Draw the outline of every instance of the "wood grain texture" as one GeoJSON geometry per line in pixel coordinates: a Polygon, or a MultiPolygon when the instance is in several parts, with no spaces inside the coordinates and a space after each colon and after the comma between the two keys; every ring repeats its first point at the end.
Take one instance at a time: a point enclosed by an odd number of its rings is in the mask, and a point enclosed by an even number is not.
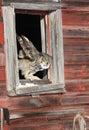
{"type": "Polygon", "coordinates": [[[89,38],[84,39],[82,38],[75,38],[77,39],[73,38],[65,38],[63,39],[64,43],[64,53],[70,55],[68,54],[72,55],[70,54],[75,54],[80,55],[78,54],[86,56],[84,55],[87,54],[88,56],[89,50],[88,52],[89,46],[89,38]]]}
{"type": "Polygon", "coordinates": [[[0,17],[4,16],[2,14],[1,2],[1,0],[0,1],[0,17]]]}
{"type": "MultiPolygon", "coordinates": [[[[89,26],[89,15],[88,17],[89,11],[89,6],[86,5],[89,4],[89,0],[73,0],[71,4],[71,0],[64,0],[62,1],[68,3],[69,6],[65,9],[64,8],[62,13],[63,17],[63,32],[64,40],[63,38],[64,48],[64,59],[65,67],[64,65],[65,77],[65,83],[67,91],[65,94],[56,94],[48,95],[50,94],[42,95],[41,95],[37,97],[26,96],[16,97],[8,97],[6,91],[6,84],[5,82],[0,80],[0,106],[2,106],[7,107],[10,111],[11,114],[15,114],[15,113],[19,114],[24,113],[30,113],[30,116],[20,119],[18,119],[10,120],[10,129],[13,130],[33,130],[31,129],[38,130],[46,130],[44,129],[51,130],[72,130],[73,119],[75,115],[78,111],[76,110],[80,110],[82,109],[84,110],[84,114],[89,115],[89,26]],[[52,115],[47,115],[51,112],[52,115]],[[73,110],[71,113],[69,111],[73,110]],[[63,114],[58,114],[61,112],[63,114]]],[[[89,122],[87,119],[87,129],[89,129],[89,122]]],[[[5,69],[3,66],[3,70],[5,73],[5,69]]]]}
{"type": "Polygon", "coordinates": [[[74,8],[79,7],[87,7],[89,5],[89,1],[88,0],[82,1],[84,0],[71,0],[73,1],[69,0],[64,0],[61,2],[67,3],[69,9],[69,7],[74,7],[76,7],[74,8]]]}
{"type": "Polygon", "coordinates": [[[64,2],[68,2],[66,3],[71,2],[81,2],[85,3],[89,2],[88,0],[83,1],[85,0],[71,0],[73,1],[69,0],[61,0],[64,2]]]}
{"type": "Polygon", "coordinates": [[[16,36],[15,23],[15,17],[14,8],[13,8],[9,6],[7,6],[9,7],[5,6],[3,7],[2,8],[3,14],[4,30],[4,36],[5,46],[6,62],[6,72],[7,84],[7,88],[8,90],[12,90],[16,88],[16,84],[17,85],[19,84],[18,73],[18,69],[17,65],[18,67],[17,58],[17,52],[16,54],[17,50],[15,42],[16,44],[16,38],[15,34],[16,36]]]}
{"type": "MultiPolygon", "coordinates": [[[[3,51],[0,51],[0,67],[3,66],[5,66],[5,55],[3,51]]],[[[0,50],[2,50],[2,46],[1,49],[0,50]]]]}
{"type": "Polygon", "coordinates": [[[63,2],[67,5],[65,6],[67,7],[62,10],[71,11],[76,11],[74,12],[78,11],[78,12],[82,11],[84,13],[85,12],[89,12],[89,1],[88,0],[82,1],[84,0],[72,0],[74,1],[68,0],[64,0],[61,2],[63,2]]]}
{"type": "MultiPolygon", "coordinates": [[[[27,130],[31,129],[29,130],[33,129],[38,130],[42,129],[44,130],[45,128],[49,130],[51,129],[52,130],[56,130],[54,129],[60,130],[58,129],[63,130],[68,130],[68,129],[72,130],[73,126],[73,121],[75,114],[73,113],[69,114],[65,114],[62,116],[57,115],[51,116],[43,116],[45,117],[39,116],[39,118],[36,116],[32,117],[28,118],[30,117],[26,117],[23,119],[24,118],[20,119],[15,119],[10,121],[10,129],[13,129],[11,130],[15,129],[22,130],[27,129],[27,130]],[[34,125],[33,123],[34,121],[34,125]]],[[[83,113],[88,114],[88,110],[87,112],[88,107],[83,109],[86,111],[83,113]]],[[[89,124],[88,126],[89,120],[86,120],[87,124],[87,129],[89,128],[89,124]]],[[[76,109],[75,111],[77,112],[76,109]]]]}
{"type": "Polygon", "coordinates": [[[71,10],[67,10],[65,11],[64,9],[62,17],[63,19],[63,25],[73,25],[77,26],[75,25],[81,26],[79,25],[84,26],[89,26],[89,11],[78,11],[74,10],[76,11],[73,10],[69,11],[71,10]]]}
{"type": "Polygon", "coordinates": [[[5,67],[0,67],[0,81],[3,81],[4,80],[5,82],[6,78],[5,67]]]}
{"type": "Polygon", "coordinates": [[[87,79],[74,79],[70,80],[71,79],[65,81],[66,83],[66,90],[69,92],[84,92],[85,91],[86,92],[87,91],[88,93],[89,89],[89,80],[87,79]]]}
{"type": "Polygon", "coordinates": [[[66,54],[65,52],[65,64],[68,65],[76,65],[74,64],[79,65],[81,65],[79,66],[84,65],[88,67],[89,63],[88,61],[89,59],[89,53],[88,55],[87,50],[85,54],[76,54],[76,50],[74,55],[73,51],[72,54],[70,51],[68,55],[68,53],[66,54]]]}
{"type": "Polygon", "coordinates": [[[68,79],[85,79],[89,78],[88,76],[89,72],[88,73],[89,69],[89,58],[88,60],[89,56],[89,40],[88,38],[84,39],[80,38],[74,39],[76,38],[64,38],[64,53],[65,69],[65,78],[68,79]]]}
{"type": "MultiPolygon", "coordinates": [[[[65,1],[68,5],[68,6],[65,10],[64,8],[62,13],[63,19],[63,24],[64,48],[64,54],[65,72],[65,82],[67,91],[72,93],[73,92],[89,92],[88,87],[89,82],[88,77],[89,79],[88,75],[89,65],[88,67],[89,62],[89,58],[88,60],[89,54],[89,38],[88,33],[89,35],[88,29],[89,31],[88,24],[88,13],[89,15],[88,5],[87,7],[89,1],[85,0],[86,1],[78,0],[79,1],[73,0],[74,1],[67,0],[63,0],[63,2],[65,1]],[[83,3],[84,1],[84,5],[83,3]]],[[[77,94],[74,99],[74,100],[70,98],[68,99],[72,101],[68,101],[67,96],[65,99],[63,104],[66,104],[67,106],[67,100],[69,104],[74,105],[78,100],[81,102],[80,100],[81,100],[85,102],[89,98],[87,97],[82,98],[82,95],[80,99],[77,96],[77,94]],[[70,103],[74,102],[73,103],[73,104],[70,103]],[[77,101],[76,100],[77,98],[77,101]]]]}
{"type": "Polygon", "coordinates": [[[34,10],[38,10],[47,11],[51,11],[56,10],[61,8],[61,7],[60,3],[54,2],[56,3],[50,2],[46,3],[48,2],[29,2],[31,3],[27,2],[28,3],[24,2],[21,3],[17,2],[11,2],[10,5],[14,7],[16,9],[21,9],[34,10]]]}
{"type": "MultiPolygon", "coordinates": [[[[57,2],[57,0],[34,0],[34,2],[57,2]]],[[[33,2],[33,0],[15,0],[15,2],[33,2]]],[[[1,0],[4,2],[14,2],[14,0],[1,0]]]]}
{"type": "Polygon", "coordinates": [[[87,26],[76,26],[78,25],[74,26],[70,25],[68,26],[64,25],[66,26],[63,26],[63,31],[64,37],[69,38],[89,38],[89,27],[87,26]]]}
{"type": "Polygon", "coordinates": [[[56,112],[57,108],[59,109],[63,106],[67,106],[67,105],[71,106],[76,105],[84,105],[89,103],[89,92],[85,93],[87,92],[83,93],[85,92],[68,92],[70,93],[66,92],[68,93],[61,95],[57,94],[47,95],[42,95],[44,96],[41,95],[38,97],[25,96],[19,97],[13,97],[15,98],[4,96],[5,97],[0,97],[0,106],[3,107],[3,106],[9,109],[10,111],[13,110],[13,112],[18,111],[18,113],[22,112],[22,110],[29,112],[29,111],[32,112],[33,110],[33,113],[37,111],[38,113],[38,110],[40,114],[42,109],[43,112],[45,109],[49,111],[52,109],[53,111],[53,108],[56,112]]]}
{"type": "MultiPolygon", "coordinates": [[[[38,120],[37,116],[25,118],[24,118],[23,122],[24,120],[24,126],[21,122],[21,120],[22,119],[19,119],[11,121],[11,128],[14,128],[19,129],[19,126],[24,127],[21,129],[28,127],[26,128],[33,129],[38,129],[36,130],[44,129],[42,130],[46,129],[51,130],[49,129],[53,130],[57,129],[58,130],[58,129],[63,130],[65,130],[66,126],[70,123],[67,123],[71,121],[72,124],[74,113],[69,114],[67,113],[68,114],[64,114],[64,116],[56,115],[52,116],[48,116],[44,115],[44,117],[41,116],[40,115],[38,120]],[[20,122],[20,123],[17,124],[19,125],[14,125],[18,122],[20,122]],[[69,116],[69,115],[71,115],[71,119],[69,116]],[[30,120],[30,124],[29,122],[30,120]],[[34,121],[34,125],[33,123],[34,121]],[[68,118],[67,116],[68,115],[68,118]]],[[[77,112],[76,110],[75,114],[77,112]]],[[[67,129],[69,127],[68,125],[67,129]]]]}
{"type": "Polygon", "coordinates": [[[0,24],[0,45],[3,45],[4,43],[4,31],[3,27],[2,16],[1,18],[0,21],[1,19],[0,24]]]}
{"type": "Polygon", "coordinates": [[[84,65],[77,65],[69,66],[70,65],[66,66],[65,73],[65,78],[67,79],[71,79],[69,80],[74,79],[88,79],[89,77],[89,70],[88,66],[84,65]]]}

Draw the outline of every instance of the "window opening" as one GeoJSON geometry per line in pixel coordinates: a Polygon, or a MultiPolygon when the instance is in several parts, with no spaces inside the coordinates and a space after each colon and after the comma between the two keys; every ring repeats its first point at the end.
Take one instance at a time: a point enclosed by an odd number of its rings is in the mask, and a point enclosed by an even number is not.
{"type": "MultiPolygon", "coordinates": [[[[19,6],[20,8],[24,8],[17,3],[14,6],[16,7],[14,8],[13,6],[3,6],[4,26],[5,45],[6,57],[6,61],[7,81],[7,87],[8,93],[10,96],[26,94],[32,95],[37,94],[57,93],[61,93],[65,92],[64,83],[64,66],[63,47],[63,38],[62,34],[61,11],[57,9],[53,11],[48,11],[48,9],[44,11],[40,9],[43,5],[39,4],[39,7],[37,5],[36,7],[39,11],[29,10],[30,6],[25,5],[25,11],[24,13],[24,9],[20,9],[18,10],[23,13],[18,12],[15,8],[19,6]],[[52,65],[50,69],[45,71],[41,71],[35,75],[37,76],[43,80],[32,82],[36,84],[36,85],[29,86],[29,84],[26,84],[30,82],[30,81],[25,80],[21,73],[19,72],[18,65],[19,60],[18,59],[19,52],[21,48],[20,44],[16,41],[16,34],[19,35],[23,35],[27,37],[34,45],[38,51],[42,52],[46,52],[48,54],[52,56],[52,65]],[[27,11],[26,7],[28,7],[27,11]],[[27,13],[25,12],[29,12],[30,13],[27,13]],[[51,79],[51,81],[48,80],[51,79]]],[[[54,6],[50,8],[52,8],[55,6],[51,5],[54,6]]],[[[46,9],[46,4],[45,7],[46,9]]]]}
{"type": "MultiPolygon", "coordinates": [[[[16,24],[16,31],[17,35],[21,36],[22,35],[26,36],[33,44],[38,51],[42,53],[43,53],[42,50],[41,34],[40,21],[40,20],[42,16],[40,15],[24,14],[16,13],[16,20],[15,18],[16,22],[15,20],[16,24]]],[[[44,70],[36,72],[34,75],[35,76],[36,76],[41,79],[40,82],[41,80],[42,82],[42,79],[46,79],[47,82],[47,77],[48,69],[44,69],[44,70]]],[[[22,51],[22,48],[19,42],[18,41],[17,39],[17,50],[18,56],[21,49],[22,51]]],[[[19,76],[20,82],[22,79],[26,79],[25,78],[22,74],[20,69],[19,71],[19,76]]]]}

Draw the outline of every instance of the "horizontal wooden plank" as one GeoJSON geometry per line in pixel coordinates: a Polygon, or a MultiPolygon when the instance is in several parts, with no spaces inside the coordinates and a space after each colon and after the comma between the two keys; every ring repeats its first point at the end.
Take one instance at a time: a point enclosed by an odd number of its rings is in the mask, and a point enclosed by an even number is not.
{"type": "Polygon", "coordinates": [[[72,93],[67,93],[69,94],[65,94],[61,100],[61,105],[73,105],[84,104],[88,104],[89,102],[89,95],[85,94],[86,95],[79,94],[81,95],[77,94],[74,94],[74,92],[72,96],[72,93]]]}
{"type": "MultiPolygon", "coordinates": [[[[5,56],[4,52],[0,52],[0,66],[5,66],[5,56]]],[[[2,51],[2,46],[1,49],[2,51]]]]}
{"type": "Polygon", "coordinates": [[[65,79],[85,79],[89,78],[89,69],[88,65],[71,65],[73,66],[66,65],[65,68],[65,79]]]}
{"type": "MultiPolygon", "coordinates": [[[[70,114],[70,119],[66,114],[66,118],[65,116],[61,118],[57,116],[56,118],[55,116],[42,118],[43,117],[37,118],[35,118],[33,119],[29,117],[24,119],[16,120],[11,120],[10,127],[10,129],[15,130],[15,129],[20,130],[25,130],[23,129],[29,130],[33,130],[31,129],[38,130],[42,130],[40,129],[45,130],[45,129],[50,130],[50,129],[52,130],[56,130],[54,129],[59,130],[59,129],[62,130],[70,130],[68,129],[72,130],[73,128],[73,122],[74,118],[76,115],[77,114],[71,116],[70,114]],[[24,125],[23,123],[24,121],[24,125]]],[[[85,118],[87,130],[89,130],[89,120],[85,118]]],[[[87,114],[88,116],[88,113],[87,114]]],[[[84,115],[83,116],[84,118],[84,115]]],[[[79,129],[79,126],[78,127],[79,129]]]]}
{"type": "Polygon", "coordinates": [[[29,86],[29,83],[28,86],[20,87],[18,86],[15,91],[16,91],[17,96],[18,95],[27,94],[32,95],[41,94],[45,94],[49,93],[50,94],[52,90],[52,94],[53,92],[56,93],[64,93],[64,91],[65,93],[64,84],[45,84],[41,85],[43,84],[39,85],[29,86]]]}
{"type": "MultiPolygon", "coordinates": [[[[74,2],[85,2],[83,3],[88,2],[89,2],[88,0],[72,0],[74,2]]],[[[64,2],[71,2],[71,0],[62,0],[64,2]]]]}
{"type": "Polygon", "coordinates": [[[0,67],[0,81],[3,81],[4,80],[5,82],[6,78],[5,67],[0,67]]]}
{"type": "MultiPolygon", "coordinates": [[[[83,108],[81,104],[79,106],[75,105],[75,107],[73,106],[62,106],[59,104],[57,105],[50,106],[50,105],[43,107],[38,107],[40,108],[36,107],[33,106],[29,108],[31,109],[28,108],[30,107],[25,107],[24,109],[24,107],[16,109],[17,108],[13,109],[9,109],[10,117],[10,119],[19,119],[25,117],[30,116],[31,119],[38,118],[38,117],[41,118],[47,116],[50,118],[54,116],[57,116],[61,118],[66,119],[66,117],[71,118],[73,115],[79,112],[84,112],[86,107],[87,107],[88,110],[88,106],[86,106],[86,103],[83,108]],[[71,117],[70,116],[71,114],[71,117]]],[[[37,100],[35,99],[39,99],[37,97],[33,98],[32,96],[32,99],[30,97],[30,100],[37,100]]],[[[77,92],[76,94],[78,95],[79,94],[83,95],[82,94],[77,92]]],[[[60,100],[60,96],[57,94],[56,94],[59,98],[60,100]]],[[[50,98],[51,99],[54,95],[51,95],[50,98]]],[[[44,98],[43,101],[45,98],[43,97],[45,97],[47,96],[41,97],[42,98],[40,99],[44,98]]],[[[85,94],[87,93],[82,93],[85,94]]],[[[63,96],[62,94],[61,97],[63,96]]],[[[87,94],[89,94],[88,92],[87,94]]]]}
{"type": "MultiPolygon", "coordinates": [[[[23,124],[17,125],[18,123],[13,126],[12,127],[13,122],[16,122],[14,121],[12,122],[10,128],[10,130],[25,130],[23,129],[28,130],[33,130],[31,129],[36,130],[46,130],[44,129],[49,130],[51,130],[49,129],[54,130],[72,130],[73,128],[73,117],[70,121],[69,119],[65,121],[57,121],[56,119],[55,123],[50,123],[44,122],[44,125],[38,125],[38,124],[35,126],[36,125],[32,126],[29,125],[31,120],[29,119],[31,118],[25,118],[26,122],[27,120],[27,125],[25,124],[24,126],[23,124]]],[[[89,130],[89,122],[87,119],[86,121],[86,126],[87,130],[89,130]]],[[[18,119],[18,122],[24,122],[24,120],[19,121],[18,119]]],[[[76,127],[79,129],[79,126],[76,127]]],[[[34,122],[33,123],[34,125],[34,122]]]]}
{"type": "Polygon", "coordinates": [[[88,27],[84,26],[65,26],[64,24],[63,29],[63,34],[64,38],[89,38],[89,27],[87,26],[88,27]]]}
{"type": "Polygon", "coordinates": [[[77,113],[82,112],[80,113],[84,112],[84,108],[79,109],[81,108],[79,108],[75,109],[77,108],[72,109],[74,108],[69,108],[68,110],[67,108],[64,110],[55,110],[57,109],[53,110],[48,111],[50,110],[46,111],[40,112],[32,112],[34,113],[30,112],[25,112],[27,113],[23,112],[19,114],[20,113],[16,114],[17,113],[13,114],[10,114],[10,119],[18,119],[26,117],[29,117],[34,119],[35,117],[38,118],[36,117],[41,118],[43,116],[44,119],[46,115],[47,116],[49,117],[47,118],[51,117],[55,116],[53,117],[57,116],[60,117],[60,118],[64,116],[68,116],[71,115],[71,116],[77,113]]]}
{"type": "Polygon", "coordinates": [[[44,11],[42,10],[47,11],[45,10],[50,11],[60,9],[63,5],[63,7],[66,5],[62,4],[58,3],[60,2],[56,3],[58,2],[30,2],[32,3],[26,2],[21,2],[23,3],[18,2],[14,3],[16,2],[11,2],[10,5],[14,7],[16,9],[21,9],[34,10],[40,10],[44,11]]]}
{"type": "Polygon", "coordinates": [[[85,39],[80,38],[74,39],[76,38],[64,38],[64,57],[65,65],[69,65],[67,64],[72,65],[76,65],[74,64],[79,65],[85,65],[83,64],[88,65],[89,63],[89,58],[88,60],[89,54],[89,38],[85,39]]]}
{"type": "MultiPolygon", "coordinates": [[[[42,125],[40,123],[40,127],[39,124],[35,126],[36,125],[32,126],[29,126],[30,122],[29,120],[28,123],[25,125],[26,124],[22,125],[24,124],[18,125],[13,126],[15,127],[11,126],[10,125],[10,130],[25,130],[23,129],[28,130],[33,130],[31,129],[36,130],[46,130],[44,129],[48,130],[52,129],[50,130],[56,130],[54,129],[59,130],[59,129],[62,130],[64,128],[62,124],[60,123],[62,122],[56,123],[52,123],[48,124],[50,123],[42,125]],[[17,127],[16,128],[16,126],[17,126],[17,127]]],[[[25,120],[27,120],[26,118],[25,120]]],[[[23,120],[22,121],[23,123],[23,120]]],[[[19,121],[18,120],[18,122],[19,122],[19,121]]]]}
{"type": "Polygon", "coordinates": [[[0,24],[0,44],[3,45],[4,43],[4,32],[3,23],[1,19],[0,24]]]}
{"type": "Polygon", "coordinates": [[[3,98],[7,95],[6,86],[6,81],[2,80],[0,80],[0,97],[4,97],[3,98]]]}
{"type": "MultiPolygon", "coordinates": [[[[16,1],[14,2],[33,2],[33,0],[1,0],[4,2],[8,2],[8,3],[16,1]]],[[[34,2],[56,2],[56,0],[34,0],[34,2]]]]}
{"type": "Polygon", "coordinates": [[[72,80],[65,80],[65,87],[67,92],[85,92],[83,91],[88,92],[89,90],[89,79],[74,79],[72,80]]]}
{"type": "MultiPolygon", "coordinates": [[[[65,59],[65,65],[80,65],[80,68],[82,64],[82,66],[86,66],[87,65],[89,65],[89,53],[76,54],[76,50],[74,53],[72,51],[67,53],[66,51],[64,58],[65,56],[64,61],[65,59]]],[[[87,67],[88,70],[88,66],[87,67]]]]}
{"type": "Polygon", "coordinates": [[[64,45],[68,45],[68,43],[71,47],[72,44],[76,44],[74,45],[79,44],[77,45],[82,44],[89,44],[89,38],[84,39],[82,38],[75,38],[77,39],[73,38],[63,38],[64,45]]]}
{"type": "MultiPolygon", "coordinates": [[[[46,128],[48,130],[50,130],[50,128],[53,130],[60,130],[58,129],[65,130],[72,129],[73,127],[73,120],[76,114],[80,112],[79,111],[84,114],[86,111],[87,110],[88,110],[86,114],[87,116],[88,114],[89,109],[87,105],[85,107],[84,105],[80,107],[78,106],[77,106],[73,107],[75,106],[67,107],[65,105],[65,109],[63,114],[62,115],[58,114],[54,115],[56,114],[53,114],[48,116],[45,112],[44,116],[39,115],[41,114],[36,115],[35,113],[31,114],[34,116],[29,115],[30,114],[33,112],[29,111],[31,113],[29,113],[27,117],[23,118],[13,119],[15,120],[10,120],[10,129],[14,130],[15,129],[22,130],[26,129],[28,130],[28,129],[32,130],[30,129],[38,130],[42,129],[44,130],[46,128]]],[[[87,129],[88,127],[88,119],[87,121],[87,129]]],[[[56,111],[55,109],[56,113],[57,112],[62,110],[58,110],[56,111]]],[[[44,114],[44,111],[43,112],[44,114]]],[[[50,111],[49,112],[50,114],[50,111]]]]}
{"type": "Polygon", "coordinates": [[[69,0],[63,0],[62,2],[66,3],[67,4],[69,5],[67,6],[73,6],[77,7],[75,6],[80,7],[87,7],[89,5],[89,1],[88,0],[82,1],[84,0],[71,0],[73,1],[69,0]]]}
{"type": "Polygon", "coordinates": [[[75,5],[75,1],[73,5],[73,3],[71,4],[64,3],[66,4],[66,8],[63,8],[63,11],[77,11],[81,12],[79,11],[85,12],[89,12],[89,5],[88,7],[89,4],[86,4],[85,7],[83,2],[82,5],[83,6],[80,6],[76,4],[75,5]]]}
{"type": "Polygon", "coordinates": [[[78,25],[81,26],[79,25],[85,26],[89,26],[89,12],[84,12],[86,11],[82,12],[84,11],[77,11],[67,10],[69,11],[65,10],[62,12],[62,17],[63,25],[76,25],[74,26],[78,25]]]}
{"type": "Polygon", "coordinates": [[[79,55],[84,54],[88,54],[89,42],[89,38],[65,38],[63,39],[64,45],[64,53],[68,54],[66,53],[71,54],[81,54],[79,55]]]}
{"type": "Polygon", "coordinates": [[[69,93],[67,92],[66,94],[60,95],[62,94],[57,94],[47,95],[35,97],[28,96],[14,97],[13,98],[11,97],[3,96],[5,97],[0,97],[0,106],[3,107],[3,106],[7,108],[11,111],[13,110],[13,112],[18,111],[18,112],[22,112],[22,110],[27,111],[27,110],[32,113],[33,112],[38,112],[38,111],[40,112],[46,110],[51,110],[49,109],[53,110],[62,108],[61,107],[61,106],[70,105],[76,105],[74,104],[78,105],[85,104],[89,103],[89,95],[88,91],[87,94],[83,92],[83,93],[78,92],[74,93],[75,92],[71,93],[73,92],[69,93]]]}
{"type": "Polygon", "coordinates": [[[25,96],[11,97],[5,96],[7,97],[3,96],[5,97],[0,97],[0,106],[3,107],[3,106],[7,108],[9,108],[9,110],[13,110],[14,112],[19,109],[18,113],[19,112],[21,112],[23,110],[27,110],[28,107],[28,111],[29,110],[34,112],[35,110],[33,109],[37,108],[37,109],[39,108],[38,112],[39,111],[41,111],[40,108],[44,109],[44,108],[48,106],[52,107],[50,106],[55,106],[59,104],[60,104],[60,99],[61,95],[57,94],[59,95],[55,94],[56,95],[52,94],[54,95],[50,95],[42,96],[42,95],[37,97],[25,96]]]}
{"type": "Polygon", "coordinates": [[[88,51],[89,47],[89,44],[82,44],[81,42],[80,46],[77,41],[77,40],[76,38],[76,42],[77,43],[73,44],[64,45],[64,52],[66,56],[67,54],[70,55],[79,55],[82,56],[80,55],[84,56],[84,57],[89,55],[89,49],[88,51]]]}
{"type": "Polygon", "coordinates": [[[48,11],[36,10],[26,10],[22,9],[24,10],[18,9],[15,10],[16,14],[28,14],[32,15],[30,14],[35,15],[44,15],[48,14],[48,11]]]}
{"type": "MultiPolygon", "coordinates": [[[[39,119],[35,119],[33,121],[29,118],[27,118],[20,120],[14,121],[16,120],[12,121],[11,122],[10,129],[13,130],[17,130],[15,129],[20,130],[25,130],[23,129],[29,130],[33,130],[31,129],[38,130],[46,130],[44,129],[48,130],[52,129],[50,130],[70,130],[68,129],[72,130],[73,128],[73,120],[76,115],[73,115],[75,116],[69,119],[68,117],[67,120],[65,120],[61,121],[60,119],[55,117],[54,119],[53,117],[50,121],[48,117],[47,119],[49,120],[47,121],[46,122],[44,118],[41,119],[43,120],[39,119]],[[41,123],[44,119],[44,124],[41,124],[41,123]],[[34,122],[37,122],[39,123],[37,124],[36,126],[34,122]],[[24,122],[24,124],[21,123],[24,122]],[[37,121],[38,120],[39,120],[39,122],[37,121]],[[35,125],[32,125],[33,124],[35,125]]],[[[89,120],[85,118],[86,124],[86,126],[87,130],[89,130],[89,120]]],[[[79,125],[77,127],[79,130],[79,125]]]]}
{"type": "Polygon", "coordinates": [[[45,129],[46,126],[48,127],[46,129],[49,130],[49,128],[53,130],[56,130],[54,129],[58,127],[59,129],[60,127],[60,123],[62,126],[61,125],[62,129],[65,121],[66,123],[66,119],[70,118],[68,119],[70,120],[71,118],[73,121],[73,117],[74,117],[76,113],[81,112],[83,112],[83,109],[72,109],[72,110],[70,109],[68,110],[62,110],[64,111],[59,110],[59,114],[56,110],[54,110],[58,113],[50,115],[50,112],[47,113],[42,112],[44,113],[44,117],[43,115],[42,117],[40,113],[36,115],[34,112],[34,116],[30,116],[29,113],[26,119],[26,117],[21,119],[13,120],[9,121],[11,122],[11,128],[15,128],[18,129],[18,128],[23,126],[23,127],[27,128],[26,127],[28,128],[29,126],[29,130],[31,128],[35,128],[37,125],[37,129],[45,129]],[[63,112],[63,114],[60,114],[60,112],[63,112]],[[24,121],[24,126],[22,122],[24,121]],[[17,123],[18,125],[15,124],[17,123]],[[49,113],[49,115],[47,114],[49,113]],[[63,120],[64,118],[64,122],[63,120]],[[70,117],[69,116],[70,114],[70,117]]]}

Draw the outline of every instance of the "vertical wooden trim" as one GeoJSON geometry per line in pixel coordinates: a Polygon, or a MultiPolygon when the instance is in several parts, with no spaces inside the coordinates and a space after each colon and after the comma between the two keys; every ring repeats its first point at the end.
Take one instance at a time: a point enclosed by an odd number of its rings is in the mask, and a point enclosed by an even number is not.
{"type": "Polygon", "coordinates": [[[53,81],[53,83],[57,83],[64,84],[64,58],[63,54],[64,56],[63,51],[63,40],[62,25],[62,16],[60,8],[59,10],[57,10],[54,12],[52,12],[47,15],[46,14],[43,20],[42,18],[41,25],[41,29],[42,35],[41,33],[42,39],[42,47],[43,45],[42,51],[45,52],[46,52],[52,55],[53,57],[53,61],[52,68],[50,70],[50,71],[48,75],[49,79],[53,81]],[[48,47],[51,47],[51,50],[49,50],[50,48],[48,47]],[[44,28],[45,26],[45,30],[44,28]],[[49,40],[50,39],[52,40],[49,40]],[[51,70],[52,69],[52,71],[51,70]]]}
{"type": "MultiPolygon", "coordinates": [[[[45,16],[41,16],[40,25],[41,23],[41,34],[42,48],[42,52],[45,52],[43,53],[47,52],[47,48],[46,37],[46,28],[45,24],[46,24],[45,20],[45,16]]],[[[44,71],[44,76],[45,74],[44,79],[47,79],[47,75],[45,69],[44,71]]]]}
{"type": "MultiPolygon", "coordinates": [[[[47,14],[43,17],[41,17],[41,33],[42,47],[42,52],[46,52],[48,54],[52,56],[51,50],[50,47],[51,42],[50,41],[50,31],[49,18],[49,14],[47,14]]],[[[48,72],[48,75],[45,76],[45,78],[50,78],[48,79],[52,80],[52,68],[51,66],[48,72]]],[[[44,73],[46,73],[45,70],[44,73]]]]}
{"type": "MultiPolygon", "coordinates": [[[[51,47],[51,42],[50,38],[51,40],[50,31],[50,27],[49,14],[48,14],[46,15],[45,16],[46,31],[46,49],[47,55],[48,53],[51,57],[52,56],[51,47]]],[[[52,80],[52,66],[50,66],[48,73],[48,77],[50,80],[51,82],[52,80]]]]}
{"type": "Polygon", "coordinates": [[[50,27],[51,25],[50,29],[51,41],[51,45],[53,60],[53,65],[52,63],[53,68],[52,79],[53,83],[57,83],[64,84],[64,63],[63,48],[63,41],[62,26],[62,21],[61,10],[57,10],[54,12],[50,13],[49,17],[50,19],[50,27]]]}
{"type": "Polygon", "coordinates": [[[16,35],[15,26],[15,17],[14,8],[9,6],[4,6],[2,7],[3,11],[4,27],[4,34],[5,44],[6,60],[6,65],[7,81],[7,90],[10,90],[8,91],[16,89],[16,85],[17,87],[19,83],[18,72],[17,57],[16,39],[16,35]]]}
{"type": "Polygon", "coordinates": [[[41,16],[40,24],[41,26],[41,36],[42,48],[42,52],[46,52],[46,42],[45,29],[45,23],[44,16],[41,16]]]}
{"type": "Polygon", "coordinates": [[[1,111],[1,130],[4,130],[4,114],[3,109],[2,107],[0,113],[1,111]]]}
{"type": "Polygon", "coordinates": [[[58,78],[57,74],[57,70],[56,63],[57,62],[56,55],[56,50],[55,41],[56,43],[55,34],[55,28],[56,30],[55,25],[55,12],[52,12],[49,16],[50,20],[50,24],[51,28],[50,26],[50,31],[51,35],[50,33],[51,37],[51,46],[53,59],[52,62],[52,82],[55,83],[57,82],[57,76],[58,78]],[[56,70],[55,68],[56,66],[56,70]]]}
{"type": "Polygon", "coordinates": [[[56,33],[57,37],[57,55],[58,63],[57,61],[58,65],[57,63],[58,67],[58,72],[57,70],[58,74],[59,78],[58,76],[59,79],[58,80],[59,82],[64,84],[64,55],[63,42],[63,36],[62,23],[62,13],[60,9],[56,11],[56,29],[57,33],[56,31],[57,35],[56,33]]]}

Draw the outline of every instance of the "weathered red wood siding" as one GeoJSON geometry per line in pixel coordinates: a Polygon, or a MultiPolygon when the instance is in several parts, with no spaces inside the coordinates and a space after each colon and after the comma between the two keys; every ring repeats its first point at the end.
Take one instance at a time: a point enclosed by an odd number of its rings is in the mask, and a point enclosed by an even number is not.
{"type": "MultiPolygon", "coordinates": [[[[74,115],[80,111],[84,111],[85,115],[89,113],[89,60],[89,5],[89,1],[87,0],[63,0],[63,2],[67,2],[68,6],[67,8],[62,10],[63,21],[63,25],[64,47],[64,52],[65,74],[65,81],[67,92],[64,94],[40,95],[42,96],[36,97],[27,96],[15,97],[8,97],[6,91],[6,83],[5,64],[5,60],[4,43],[3,20],[1,6],[0,9],[0,107],[7,107],[10,111],[11,114],[16,113],[30,113],[29,117],[27,117],[20,119],[15,119],[10,121],[10,126],[11,130],[42,130],[72,130],[72,126],[74,115]]],[[[87,120],[87,130],[89,129],[89,120],[87,120]]]]}
{"type": "MultiPolygon", "coordinates": [[[[6,80],[5,67],[5,58],[4,45],[4,36],[3,23],[3,19],[1,6],[0,7],[0,91],[1,95],[3,92],[1,93],[1,92],[3,88],[3,82],[5,85],[6,80]]],[[[0,0],[0,6],[1,4],[1,2],[0,0]]],[[[4,85],[4,87],[5,87],[5,86],[4,85]]],[[[2,95],[2,96],[3,96],[4,95],[2,95]]]]}
{"type": "Polygon", "coordinates": [[[63,25],[64,41],[64,45],[65,63],[65,76],[67,88],[71,91],[86,91],[88,90],[89,78],[89,2],[86,0],[85,1],[81,0],[75,1],[77,0],[70,1],[72,0],[62,0],[68,4],[68,8],[63,10],[63,25]]]}

